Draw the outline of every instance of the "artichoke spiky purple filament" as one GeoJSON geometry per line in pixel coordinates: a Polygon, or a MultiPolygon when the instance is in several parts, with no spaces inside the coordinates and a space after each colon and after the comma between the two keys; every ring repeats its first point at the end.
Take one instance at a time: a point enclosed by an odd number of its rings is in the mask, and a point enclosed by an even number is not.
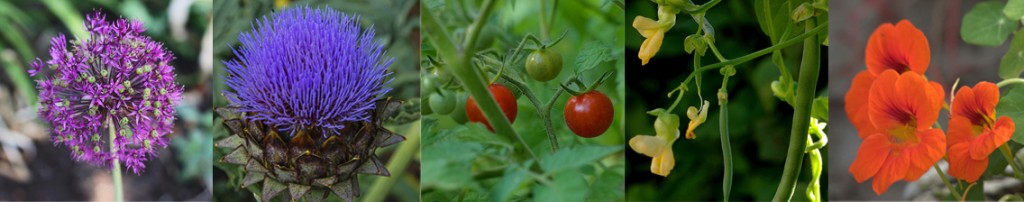
{"type": "Polygon", "coordinates": [[[30,75],[46,73],[38,82],[41,117],[52,125],[53,143],[68,146],[74,159],[104,166],[110,166],[115,158],[123,162],[126,167],[137,174],[145,167],[144,162],[156,154],[156,149],[166,147],[165,135],[171,133],[174,111],[173,105],[181,99],[182,88],[174,84],[173,68],[167,64],[175,57],[160,44],[143,35],[145,29],[140,21],[120,19],[109,23],[103,14],[97,12],[87,16],[85,27],[90,37],[69,42],[62,33],[51,39],[50,60],[44,62],[37,58],[31,65],[30,75]],[[113,122],[115,134],[114,145],[116,153],[110,152],[108,120],[113,122]]]}
{"type": "Polygon", "coordinates": [[[226,85],[237,92],[237,98],[228,95],[232,102],[238,104],[240,112],[249,113],[252,120],[262,121],[284,130],[293,131],[302,127],[311,128],[343,129],[347,123],[367,121],[377,99],[390,90],[384,86],[392,80],[385,80],[391,73],[386,70],[394,60],[384,55],[383,45],[372,40],[375,34],[372,28],[362,29],[359,25],[359,16],[347,15],[328,8],[311,8],[307,6],[283,10],[257,21],[252,31],[243,33],[238,37],[243,46],[233,51],[238,59],[224,62],[227,67],[226,85]]]}

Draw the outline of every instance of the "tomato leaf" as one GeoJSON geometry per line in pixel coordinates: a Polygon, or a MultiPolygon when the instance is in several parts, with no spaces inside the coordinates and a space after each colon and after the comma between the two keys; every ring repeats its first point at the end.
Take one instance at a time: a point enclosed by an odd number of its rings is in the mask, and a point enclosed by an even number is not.
{"type": "Polygon", "coordinates": [[[611,57],[611,49],[605,43],[598,41],[591,41],[584,44],[580,50],[581,50],[577,56],[575,62],[575,68],[576,73],[583,72],[598,66],[601,62],[610,61],[615,58],[611,57]]]}
{"type": "Polygon", "coordinates": [[[563,148],[551,155],[542,157],[540,162],[540,166],[547,174],[555,173],[566,170],[571,170],[597,161],[613,153],[624,149],[620,146],[597,146],[587,145],[577,147],[563,148]]]}
{"type": "Polygon", "coordinates": [[[986,46],[997,46],[1003,44],[1005,40],[1016,27],[1017,23],[1003,15],[1002,12],[1005,5],[999,1],[986,1],[976,5],[963,17],[960,33],[963,40],[970,44],[986,46]]]}
{"type": "MultiPolygon", "coordinates": [[[[1024,87],[1019,86],[1015,86],[1003,93],[996,108],[997,117],[1006,116],[1010,117],[1014,121],[1015,125],[1020,125],[1024,124],[1024,100],[1024,87]]],[[[1024,144],[1024,130],[1015,130],[1011,138],[1012,141],[1022,144],[1024,144]]]]}
{"type": "Polygon", "coordinates": [[[1019,77],[1024,70],[1024,27],[1023,29],[1018,30],[1011,42],[1010,48],[1006,54],[1002,57],[999,68],[999,76],[1004,79],[1015,78],[1019,77]]]}
{"type": "Polygon", "coordinates": [[[592,184],[590,188],[590,192],[587,197],[589,201],[624,201],[625,193],[621,187],[624,186],[625,181],[623,173],[624,173],[624,166],[616,166],[604,171],[592,184]]]}
{"type": "Polygon", "coordinates": [[[504,174],[501,180],[495,185],[491,191],[491,201],[506,201],[509,197],[528,177],[528,171],[523,168],[524,167],[528,168],[533,164],[531,160],[527,161],[523,167],[520,167],[516,165],[510,165],[504,170],[504,174]]]}
{"type": "Polygon", "coordinates": [[[456,189],[466,187],[478,186],[471,175],[472,161],[477,155],[483,151],[483,145],[476,143],[453,141],[440,141],[424,148],[423,147],[422,156],[431,156],[434,158],[423,158],[421,166],[422,183],[424,187],[435,187],[448,190],[456,189]]]}
{"type": "Polygon", "coordinates": [[[585,201],[587,185],[583,175],[577,172],[564,172],[555,176],[551,184],[534,187],[535,201],[585,201]]]}

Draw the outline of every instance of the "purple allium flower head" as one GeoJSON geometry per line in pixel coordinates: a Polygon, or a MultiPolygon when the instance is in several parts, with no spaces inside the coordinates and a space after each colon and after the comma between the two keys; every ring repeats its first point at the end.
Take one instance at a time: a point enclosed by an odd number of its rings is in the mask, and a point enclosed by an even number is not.
{"type": "Polygon", "coordinates": [[[175,110],[172,106],[181,99],[182,88],[174,84],[173,67],[167,64],[175,57],[160,44],[141,34],[145,29],[140,21],[121,19],[107,23],[104,15],[97,12],[88,16],[85,23],[88,38],[71,41],[70,46],[64,35],[59,35],[51,39],[50,60],[45,63],[38,58],[30,65],[34,68],[28,72],[33,75],[43,72],[51,72],[37,81],[40,94],[40,116],[51,124],[54,134],[52,142],[70,147],[74,159],[108,167],[116,157],[136,174],[145,167],[144,162],[156,154],[156,149],[166,147],[165,135],[171,132],[175,110]],[[116,135],[114,142],[115,152],[111,152],[108,120],[113,122],[116,135]]]}
{"type": "Polygon", "coordinates": [[[373,41],[374,33],[373,28],[361,29],[358,16],[340,13],[330,8],[312,8],[306,6],[286,9],[256,22],[252,31],[240,34],[241,47],[233,51],[238,59],[224,62],[227,67],[226,85],[235,90],[238,96],[226,91],[230,100],[239,106],[239,111],[248,113],[250,119],[267,123],[284,130],[290,130],[302,127],[333,129],[342,129],[347,122],[367,121],[375,106],[375,101],[391,89],[383,86],[392,81],[385,78],[392,73],[386,70],[394,60],[385,56],[380,43],[373,41]]]}

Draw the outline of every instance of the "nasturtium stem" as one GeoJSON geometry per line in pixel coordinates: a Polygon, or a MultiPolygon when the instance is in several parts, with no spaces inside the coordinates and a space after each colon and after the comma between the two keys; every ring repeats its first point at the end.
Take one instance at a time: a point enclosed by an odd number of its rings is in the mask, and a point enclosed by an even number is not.
{"type": "Polygon", "coordinates": [[[997,83],[997,87],[1001,88],[1011,84],[1024,84],[1024,79],[1020,78],[1009,78],[1011,79],[1006,79],[997,83]]]}
{"type": "Polygon", "coordinates": [[[947,187],[950,191],[952,195],[953,196],[958,199],[961,198],[961,194],[956,191],[950,182],[948,178],[938,165],[939,164],[934,164],[933,167],[939,175],[942,180],[947,187]]]}
{"type": "MultiPolygon", "coordinates": [[[[789,201],[793,195],[802,165],[803,159],[805,152],[807,135],[811,114],[811,104],[815,95],[817,82],[820,68],[819,53],[820,45],[815,29],[815,20],[804,21],[806,33],[816,33],[809,36],[804,39],[803,50],[796,97],[788,151],[783,173],[780,183],[776,191],[773,201],[789,201]]],[[[761,50],[767,53],[771,51],[761,50]]]]}
{"type": "Polygon", "coordinates": [[[122,176],[120,170],[120,166],[119,159],[116,154],[118,150],[117,149],[115,143],[115,139],[117,135],[115,131],[114,122],[111,117],[108,116],[107,122],[108,122],[110,152],[112,156],[113,160],[112,172],[112,176],[114,188],[115,201],[124,201],[123,197],[123,193],[122,176]]]}
{"type": "Polygon", "coordinates": [[[1003,145],[999,147],[999,149],[1005,159],[1012,168],[1016,177],[1019,179],[1024,180],[1024,174],[1022,174],[1021,169],[1018,165],[1015,158],[1014,159],[1013,154],[1012,152],[1008,146],[1008,144],[1003,144],[1003,145]]]}
{"type": "Polygon", "coordinates": [[[391,158],[386,166],[388,170],[392,172],[392,175],[388,177],[378,177],[374,182],[363,201],[374,202],[383,201],[396,182],[401,178],[407,165],[419,150],[421,136],[420,131],[421,121],[417,121],[412,123],[405,134],[406,140],[399,147],[391,158]]]}

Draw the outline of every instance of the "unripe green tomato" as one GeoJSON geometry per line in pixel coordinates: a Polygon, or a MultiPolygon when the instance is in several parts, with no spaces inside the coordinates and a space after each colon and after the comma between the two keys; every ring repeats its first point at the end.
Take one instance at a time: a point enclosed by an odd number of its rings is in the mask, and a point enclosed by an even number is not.
{"type": "Polygon", "coordinates": [[[468,95],[464,92],[456,92],[458,93],[453,93],[456,104],[453,111],[449,115],[456,123],[460,124],[464,124],[468,122],[468,119],[466,115],[466,111],[465,106],[468,95]]]}
{"type": "Polygon", "coordinates": [[[432,110],[434,112],[441,115],[447,115],[451,113],[454,109],[456,104],[454,98],[451,94],[447,94],[443,91],[439,91],[430,95],[430,107],[432,110]]]}
{"type": "Polygon", "coordinates": [[[429,76],[423,75],[421,75],[421,95],[427,95],[434,92],[438,89],[438,83],[436,83],[436,79],[433,78],[429,76]]]}
{"type": "Polygon", "coordinates": [[[540,81],[548,81],[557,77],[562,69],[562,59],[559,53],[546,48],[537,50],[531,53],[527,59],[526,64],[526,69],[529,76],[534,79],[540,81]]]}

